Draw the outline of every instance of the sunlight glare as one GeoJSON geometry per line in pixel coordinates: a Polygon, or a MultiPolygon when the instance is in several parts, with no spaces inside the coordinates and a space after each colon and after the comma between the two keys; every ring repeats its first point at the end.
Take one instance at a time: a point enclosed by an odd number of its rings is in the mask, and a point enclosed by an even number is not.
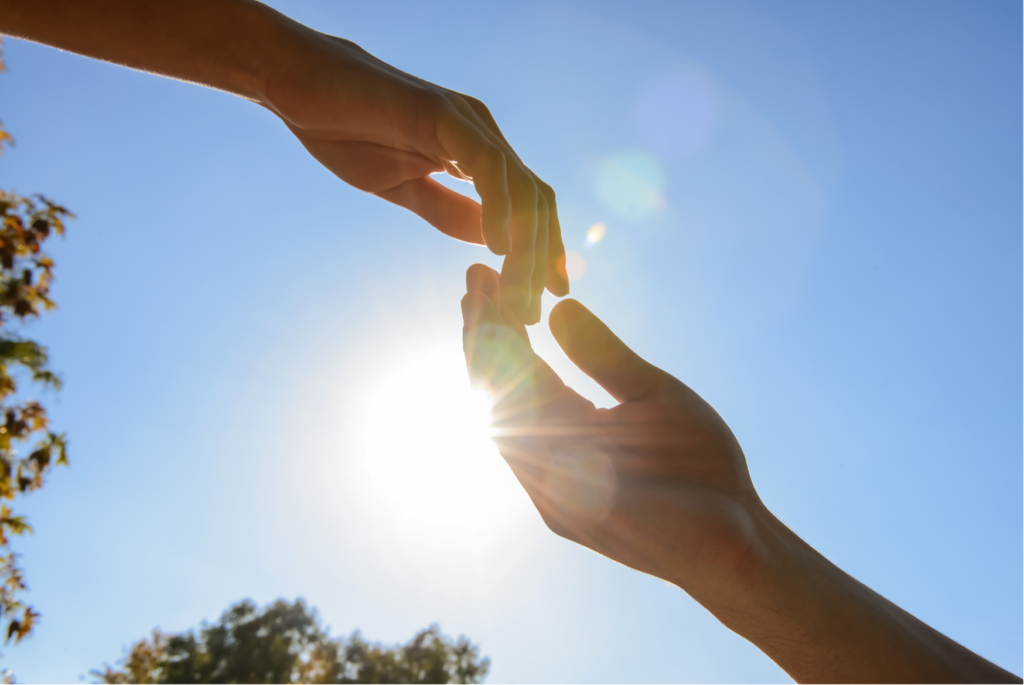
{"type": "Polygon", "coordinates": [[[394,355],[374,378],[376,387],[368,395],[360,422],[359,458],[361,483],[366,484],[360,508],[385,526],[389,545],[403,556],[444,564],[480,561],[480,555],[493,556],[510,547],[510,535],[531,513],[532,505],[495,448],[489,436],[490,408],[486,391],[470,387],[462,352],[457,341],[449,344],[432,346],[404,355],[394,355]]]}

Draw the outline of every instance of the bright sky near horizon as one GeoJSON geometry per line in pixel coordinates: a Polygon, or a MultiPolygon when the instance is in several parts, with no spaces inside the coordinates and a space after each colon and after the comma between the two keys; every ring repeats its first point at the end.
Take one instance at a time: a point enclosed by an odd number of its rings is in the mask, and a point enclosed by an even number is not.
{"type": "MultiPolygon", "coordinates": [[[[482,248],[453,242],[403,210],[347,187],[314,161],[272,115],[238,98],[5,38],[0,117],[18,144],[0,159],[0,187],[50,195],[79,215],[55,253],[57,310],[32,327],[66,384],[51,401],[56,426],[69,432],[71,464],[22,506],[37,533],[17,543],[42,620],[31,640],[4,651],[3,665],[24,682],[76,681],[158,626],[176,632],[216,618],[233,601],[304,597],[338,636],[359,628],[370,641],[403,642],[429,623],[471,638],[494,661],[489,682],[773,682],[787,676],[678,589],[609,561],[548,532],[489,442],[460,359],[460,300],[469,264],[501,262],[482,248]]],[[[853,576],[970,648],[1019,675],[1022,670],[1022,131],[1020,2],[771,2],[341,3],[283,0],[272,5],[318,30],[343,36],[403,70],[484,100],[523,159],[556,189],[578,297],[646,358],[682,379],[713,404],[739,436],[761,497],[789,526],[853,576]]],[[[600,404],[611,399],[567,363],[542,323],[530,330],[538,350],[566,380],[600,404]]]]}

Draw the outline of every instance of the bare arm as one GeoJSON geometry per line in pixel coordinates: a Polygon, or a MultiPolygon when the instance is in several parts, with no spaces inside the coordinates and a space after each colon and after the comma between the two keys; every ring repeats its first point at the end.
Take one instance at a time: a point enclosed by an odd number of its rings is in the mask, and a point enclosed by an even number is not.
{"type": "Polygon", "coordinates": [[[609,409],[599,409],[565,385],[531,349],[526,330],[503,303],[497,273],[477,264],[467,274],[468,293],[463,300],[464,344],[471,376],[490,389],[494,400],[492,416],[496,445],[552,531],[633,568],[661,578],[682,588],[730,628],[755,644],[799,682],[1021,682],[1019,678],[949,639],[841,571],[783,525],[762,503],[749,476],[743,452],[728,426],[708,404],[681,382],[637,356],[585,307],[572,299],[559,303],[549,316],[552,333],[569,358],[621,403],[609,409]]]}
{"type": "Polygon", "coordinates": [[[760,539],[764,552],[758,562],[758,579],[753,586],[761,591],[746,607],[708,607],[726,625],[755,644],[799,682],[919,682],[938,683],[961,682],[1021,682],[1020,678],[997,666],[934,629],[837,568],[767,511],[760,516],[765,528],[760,539]]]}
{"type": "Polygon", "coordinates": [[[181,0],[174,2],[126,2],[122,0],[48,0],[37,2],[2,0],[0,4],[0,29],[6,34],[137,69],[217,88],[258,102],[263,92],[269,47],[281,44],[298,26],[279,13],[261,4],[243,1],[211,2],[204,0],[181,0]]]}
{"type": "Polygon", "coordinates": [[[501,281],[512,307],[523,320],[532,323],[540,320],[540,294],[545,285],[558,296],[569,292],[554,193],[516,156],[483,103],[400,71],[372,56],[351,42],[314,31],[253,0],[0,0],[0,29],[2,33],[134,68],[216,88],[254,101],[276,113],[314,157],[347,183],[413,211],[444,233],[465,241],[486,244],[494,253],[506,255],[501,281]],[[482,206],[436,182],[429,175],[444,171],[473,182],[482,200],[482,206]]]}

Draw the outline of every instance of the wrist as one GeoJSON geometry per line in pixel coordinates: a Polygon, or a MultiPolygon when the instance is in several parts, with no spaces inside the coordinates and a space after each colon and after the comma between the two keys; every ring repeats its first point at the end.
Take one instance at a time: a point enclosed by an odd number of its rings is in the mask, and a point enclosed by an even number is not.
{"type": "Polygon", "coordinates": [[[249,45],[244,96],[280,115],[280,97],[274,95],[287,90],[280,85],[288,74],[292,74],[301,69],[302,62],[309,59],[307,55],[311,45],[321,34],[268,7],[260,5],[252,18],[254,29],[249,33],[253,38],[249,45]]]}
{"type": "Polygon", "coordinates": [[[741,583],[728,597],[729,601],[703,604],[728,627],[750,641],[799,682],[1003,682],[1019,680],[924,623],[839,569],[793,532],[762,505],[751,514],[756,533],[741,583]]]}
{"type": "Polygon", "coordinates": [[[863,643],[865,636],[857,634],[868,624],[863,615],[871,602],[870,591],[845,574],[795,534],[760,502],[750,509],[752,536],[749,553],[740,573],[728,581],[731,587],[708,598],[695,597],[728,628],[750,641],[798,681],[831,680],[841,679],[822,670],[821,657],[827,662],[836,642],[863,643]]]}
{"type": "Polygon", "coordinates": [[[768,619],[790,600],[787,586],[794,573],[805,571],[805,543],[797,537],[755,497],[754,501],[746,504],[743,508],[746,525],[745,545],[727,563],[702,576],[701,581],[673,582],[689,594],[730,629],[757,644],[761,627],[772,622],[768,619]]]}

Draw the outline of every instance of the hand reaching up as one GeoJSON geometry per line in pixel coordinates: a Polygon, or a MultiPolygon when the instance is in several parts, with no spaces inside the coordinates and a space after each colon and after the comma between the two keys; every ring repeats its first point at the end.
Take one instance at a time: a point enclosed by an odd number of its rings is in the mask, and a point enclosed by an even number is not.
{"type": "Polygon", "coordinates": [[[556,306],[549,317],[552,333],[569,358],[621,403],[616,407],[601,410],[567,386],[531,348],[524,328],[502,301],[497,273],[477,264],[467,274],[469,292],[463,300],[465,350],[471,375],[492,389],[493,427],[496,445],[552,531],[633,568],[696,591],[722,585],[725,578],[742,579],[749,571],[752,546],[756,545],[754,512],[761,508],[737,440],[716,412],[686,385],[641,359],[580,303],[567,299],[556,306]]]}
{"type": "Polygon", "coordinates": [[[753,487],[742,451],[732,432],[717,413],[686,385],[640,358],[579,302],[565,299],[550,314],[550,329],[565,355],[620,402],[610,409],[599,409],[571,389],[532,351],[526,330],[503,300],[497,272],[476,264],[467,273],[468,294],[462,299],[464,347],[471,378],[489,388],[492,398],[492,427],[496,446],[552,531],[621,563],[678,585],[730,628],[750,640],[798,681],[863,682],[1017,682],[1021,680],[939,633],[838,569],[768,512],[753,487]]]}

